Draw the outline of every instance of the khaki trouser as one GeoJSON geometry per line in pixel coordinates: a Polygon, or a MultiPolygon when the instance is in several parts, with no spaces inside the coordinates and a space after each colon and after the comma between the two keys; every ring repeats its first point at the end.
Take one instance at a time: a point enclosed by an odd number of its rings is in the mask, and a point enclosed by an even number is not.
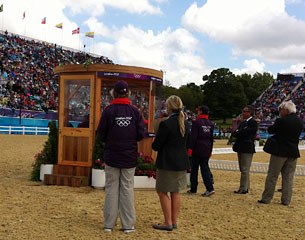
{"type": "Polygon", "coordinates": [[[238,159],[239,167],[241,174],[240,181],[240,185],[239,190],[241,190],[246,191],[250,189],[250,169],[252,161],[253,155],[253,153],[237,153],[238,159]]]}
{"type": "Polygon", "coordinates": [[[267,177],[265,183],[265,189],[262,195],[262,200],[267,203],[270,203],[273,197],[276,186],[277,179],[280,173],[282,174],[282,191],[281,202],[286,205],[290,204],[292,196],[293,183],[297,160],[296,158],[280,157],[271,154],[270,160],[267,177]]]}
{"type": "Polygon", "coordinates": [[[104,228],[114,228],[119,213],[120,216],[121,224],[123,229],[130,229],[135,226],[136,218],[134,203],[134,178],[135,168],[122,169],[111,167],[107,165],[105,167],[105,174],[106,178],[105,185],[105,193],[104,216],[104,228]]]}

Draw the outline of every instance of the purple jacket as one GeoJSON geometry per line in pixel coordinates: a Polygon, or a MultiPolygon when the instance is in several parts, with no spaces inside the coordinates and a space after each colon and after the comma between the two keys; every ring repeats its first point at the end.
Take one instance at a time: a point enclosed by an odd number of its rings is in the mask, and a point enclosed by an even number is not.
{"type": "Polygon", "coordinates": [[[192,123],[191,134],[191,141],[190,145],[192,150],[192,155],[198,157],[210,157],[211,153],[212,153],[213,143],[213,138],[214,124],[208,119],[206,115],[199,115],[197,119],[192,123]]]}
{"type": "Polygon", "coordinates": [[[144,122],[140,111],[135,107],[130,104],[130,100],[127,98],[117,98],[108,106],[104,110],[96,133],[100,136],[102,141],[105,142],[104,155],[104,160],[107,165],[118,168],[132,168],[137,166],[138,146],[137,142],[143,139],[144,135],[144,122]]]}

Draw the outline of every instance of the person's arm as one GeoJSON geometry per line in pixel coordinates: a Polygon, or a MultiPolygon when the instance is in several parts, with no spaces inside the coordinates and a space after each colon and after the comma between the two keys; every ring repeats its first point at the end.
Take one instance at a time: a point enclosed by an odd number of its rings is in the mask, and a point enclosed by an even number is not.
{"type": "Polygon", "coordinates": [[[165,142],[167,138],[169,131],[169,130],[164,122],[162,121],[159,126],[159,129],[155,138],[152,144],[152,149],[156,151],[159,151],[161,149],[165,142]]]}
{"type": "Polygon", "coordinates": [[[99,123],[97,130],[97,134],[100,138],[102,142],[105,142],[107,137],[108,131],[108,126],[107,122],[106,115],[105,111],[103,111],[102,116],[99,123]]]}
{"type": "Polygon", "coordinates": [[[256,121],[254,119],[253,121],[247,122],[243,128],[236,130],[236,131],[234,135],[234,136],[238,138],[239,137],[246,137],[250,135],[256,134],[257,130],[258,130],[258,126],[256,121]]]}
{"type": "Polygon", "coordinates": [[[211,153],[212,153],[214,141],[214,124],[211,128],[210,135],[211,133],[210,137],[211,145],[211,153]]]}
{"type": "Polygon", "coordinates": [[[273,125],[269,126],[267,130],[269,134],[274,134],[278,131],[277,130],[281,124],[281,118],[277,118],[279,119],[276,119],[273,125]]]}
{"type": "Polygon", "coordinates": [[[198,126],[196,121],[195,120],[192,124],[190,138],[190,149],[193,149],[197,141],[198,133],[198,126]]]}
{"type": "Polygon", "coordinates": [[[145,127],[145,124],[143,119],[142,114],[141,115],[139,111],[139,116],[137,124],[137,139],[135,140],[140,141],[144,138],[145,127]]]}

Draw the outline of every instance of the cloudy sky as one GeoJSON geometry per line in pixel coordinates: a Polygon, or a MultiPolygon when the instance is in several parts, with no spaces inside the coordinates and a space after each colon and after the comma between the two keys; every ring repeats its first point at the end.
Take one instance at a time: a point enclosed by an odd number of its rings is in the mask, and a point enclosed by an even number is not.
{"type": "Polygon", "coordinates": [[[10,32],[84,51],[106,56],[118,64],[146,67],[164,71],[167,84],[178,87],[189,82],[202,84],[202,76],[209,73],[214,69],[224,67],[229,68],[234,74],[262,72],[271,72],[275,77],[277,73],[303,72],[305,64],[305,0],[152,0],[15,0],[0,0],[0,5],[3,4],[3,10],[0,14],[0,24],[1,30],[6,30],[10,32]],[[94,32],[94,38],[85,37],[85,33],[90,31],[94,32]],[[80,27],[80,34],[72,35],[72,30],[80,27]],[[63,29],[55,28],[58,23],[63,23],[63,29]],[[40,23],[46,16],[46,24],[40,23]]]}

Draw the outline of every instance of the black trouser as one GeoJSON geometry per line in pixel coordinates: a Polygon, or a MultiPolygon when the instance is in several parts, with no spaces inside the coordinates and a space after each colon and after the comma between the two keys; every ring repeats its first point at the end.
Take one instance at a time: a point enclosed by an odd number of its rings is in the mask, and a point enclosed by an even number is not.
{"type": "Polygon", "coordinates": [[[201,174],[203,181],[207,191],[212,191],[214,190],[213,183],[213,176],[210,170],[208,162],[209,162],[209,157],[200,157],[192,156],[192,163],[190,180],[191,182],[191,187],[190,191],[195,193],[196,191],[197,193],[198,179],[198,173],[199,167],[200,165],[201,174]]]}

